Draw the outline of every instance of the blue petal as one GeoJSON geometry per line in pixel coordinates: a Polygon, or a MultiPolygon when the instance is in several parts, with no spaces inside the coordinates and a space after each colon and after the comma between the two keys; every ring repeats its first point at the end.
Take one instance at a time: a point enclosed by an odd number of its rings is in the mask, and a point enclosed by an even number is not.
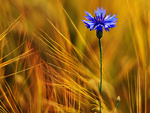
{"type": "Polygon", "coordinates": [[[99,30],[103,31],[103,26],[100,24],[98,24],[95,28],[94,30],[100,31],[99,30]]]}
{"type": "Polygon", "coordinates": [[[101,7],[101,12],[103,12],[103,7],[101,7]]]}
{"type": "Polygon", "coordinates": [[[115,26],[116,24],[116,22],[112,22],[110,23],[105,23],[104,27],[106,31],[109,31],[109,28],[117,27],[115,26]]]}
{"type": "Polygon", "coordinates": [[[104,20],[104,27],[106,31],[109,31],[109,28],[117,27],[115,26],[117,21],[115,21],[119,18],[114,18],[117,16],[115,15],[114,15],[111,17],[110,18],[111,14],[109,14],[104,20]]]}
{"type": "Polygon", "coordinates": [[[99,19],[103,20],[105,16],[106,12],[107,11],[102,9],[104,8],[102,6],[100,10],[98,6],[97,8],[97,11],[95,11],[95,16],[96,14],[97,19],[99,19]]]}
{"type": "Polygon", "coordinates": [[[104,19],[106,12],[106,10],[104,10],[102,16],[104,19]]]}
{"type": "Polygon", "coordinates": [[[119,18],[115,18],[117,14],[115,16],[114,14],[111,18],[110,15],[106,16],[106,19],[105,17],[104,22],[108,22],[106,23],[115,21],[119,18]]]}
{"type": "Polygon", "coordinates": [[[93,21],[95,20],[91,14],[89,12],[85,11],[85,12],[87,16],[83,16],[87,19],[93,21]]]}
{"type": "Polygon", "coordinates": [[[88,26],[86,27],[91,29],[89,30],[93,30],[95,26],[95,22],[91,21],[82,20],[86,25],[84,26],[88,26]]]}
{"type": "Polygon", "coordinates": [[[101,11],[99,8],[100,7],[97,7],[97,13],[99,13],[100,15],[101,11]]]}
{"type": "Polygon", "coordinates": [[[105,17],[105,19],[106,21],[109,17],[110,19],[111,14],[111,13],[105,17]]]}
{"type": "Polygon", "coordinates": [[[98,8],[100,7],[97,7],[97,11],[95,11],[96,18],[100,18],[101,17],[101,13],[102,13],[100,9],[98,8]]]}
{"type": "Polygon", "coordinates": [[[109,29],[107,28],[105,28],[105,31],[109,31],[109,29]]]}

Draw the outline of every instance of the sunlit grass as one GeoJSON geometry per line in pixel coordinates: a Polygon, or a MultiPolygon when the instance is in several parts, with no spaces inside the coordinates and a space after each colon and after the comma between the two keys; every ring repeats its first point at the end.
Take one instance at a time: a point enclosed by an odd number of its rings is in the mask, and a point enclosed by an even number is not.
{"type": "Polygon", "coordinates": [[[121,99],[118,110],[115,112],[122,113],[150,113],[150,81],[149,53],[150,47],[150,17],[148,1],[146,0],[128,0],[122,1],[116,0],[112,1],[96,0],[71,0],[33,0],[29,1],[25,0],[6,0],[4,1],[0,1],[0,112],[5,113],[21,113],[42,113],[93,113],[99,111],[99,99],[102,98],[102,104],[103,112],[110,113],[115,111],[117,98],[119,95],[121,99]],[[103,78],[102,97],[99,96],[98,85],[100,76],[99,67],[99,55],[98,40],[95,31],[89,32],[80,19],[84,19],[85,11],[89,11],[92,15],[98,6],[107,9],[107,14],[117,14],[118,21],[115,28],[110,30],[110,32],[104,32],[104,35],[102,39],[103,59],[103,78]]]}

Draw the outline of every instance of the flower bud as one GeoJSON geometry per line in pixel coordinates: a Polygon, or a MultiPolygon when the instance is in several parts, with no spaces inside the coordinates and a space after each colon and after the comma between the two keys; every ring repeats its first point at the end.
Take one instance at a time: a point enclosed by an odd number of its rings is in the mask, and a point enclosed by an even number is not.
{"type": "Polygon", "coordinates": [[[102,35],[103,37],[103,33],[100,29],[99,31],[96,31],[97,38],[100,39],[101,39],[102,35]]]}

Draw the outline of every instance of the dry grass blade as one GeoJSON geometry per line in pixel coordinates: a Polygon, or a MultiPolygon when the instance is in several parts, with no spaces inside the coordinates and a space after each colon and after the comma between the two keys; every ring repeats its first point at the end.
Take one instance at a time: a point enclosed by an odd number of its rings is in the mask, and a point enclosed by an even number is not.
{"type": "Polygon", "coordinates": [[[0,41],[9,33],[21,22],[24,18],[21,14],[8,28],[4,31],[2,31],[4,32],[0,34],[0,41]]]}

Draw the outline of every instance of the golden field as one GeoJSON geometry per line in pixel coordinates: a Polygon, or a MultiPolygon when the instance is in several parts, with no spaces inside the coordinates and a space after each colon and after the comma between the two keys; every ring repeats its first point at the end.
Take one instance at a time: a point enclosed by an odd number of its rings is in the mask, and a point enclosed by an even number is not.
{"type": "Polygon", "coordinates": [[[150,11],[150,2],[147,0],[112,0],[114,1],[108,0],[0,0],[0,113],[99,113],[99,99],[102,98],[102,103],[103,113],[150,113],[150,11]],[[98,90],[98,86],[100,79],[100,72],[98,39],[96,36],[96,31],[90,31],[81,20],[84,19],[85,11],[90,12],[94,17],[94,10],[97,10],[97,7],[102,7],[107,10],[105,15],[112,14],[112,15],[117,14],[118,21],[116,27],[107,32],[104,31],[102,39],[103,79],[102,93],[101,97],[98,90]],[[116,109],[116,100],[119,95],[121,99],[118,109],[116,109]]]}

